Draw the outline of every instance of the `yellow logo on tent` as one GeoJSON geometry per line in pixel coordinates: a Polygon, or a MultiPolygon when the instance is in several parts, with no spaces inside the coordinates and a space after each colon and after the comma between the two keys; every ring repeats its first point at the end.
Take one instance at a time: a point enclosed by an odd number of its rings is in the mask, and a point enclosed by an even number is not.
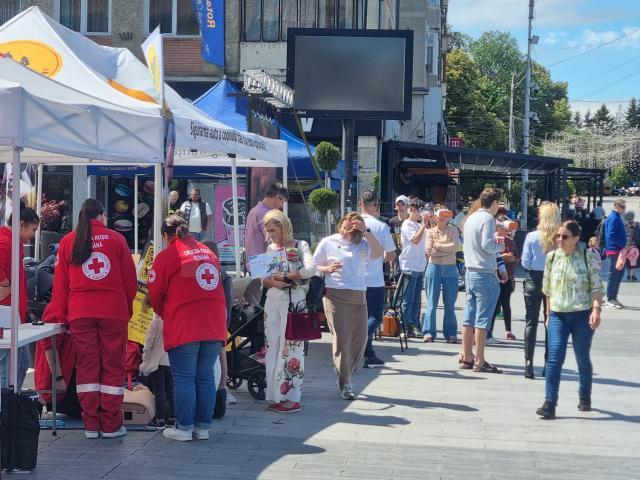
{"type": "Polygon", "coordinates": [[[53,78],[58,74],[62,67],[63,61],[59,53],[52,47],[46,44],[40,42],[29,40],[17,40],[0,44],[0,52],[36,72],[45,76],[53,78]]]}
{"type": "Polygon", "coordinates": [[[148,55],[149,69],[157,92],[160,94],[162,85],[161,86],[160,68],[159,59],[155,48],[156,47],[152,46],[149,48],[148,55]]]}
{"type": "Polygon", "coordinates": [[[150,103],[157,103],[155,99],[144,92],[139,90],[129,88],[122,85],[114,80],[108,79],[108,84],[113,88],[129,96],[138,100],[150,103]]]}

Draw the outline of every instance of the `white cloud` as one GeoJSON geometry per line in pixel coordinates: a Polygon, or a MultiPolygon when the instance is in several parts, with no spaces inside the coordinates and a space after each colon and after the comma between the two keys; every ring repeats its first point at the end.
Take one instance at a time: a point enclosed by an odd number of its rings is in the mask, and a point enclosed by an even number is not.
{"type": "Polygon", "coordinates": [[[593,48],[608,42],[615,42],[611,44],[611,48],[621,49],[634,48],[640,46],[640,25],[625,27],[620,30],[609,30],[599,31],[588,29],[583,30],[580,37],[569,42],[569,46],[580,46],[586,49],[593,48]],[[615,40],[625,35],[627,35],[619,40],[615,40]]]}
{"type": "Polygon", "coordinates": [[[578,111],[580,112],[583,118],[588,110],[590,110],[592,116],[600,107],[603,102],[614,116],[618,113],[620,108],[622,109],[622,113],[625,113],[631,99],[630,99],[626,101],[610,101],[594,102],[572,101],[570,103],[570,107],[573,112],[578,111]]]}

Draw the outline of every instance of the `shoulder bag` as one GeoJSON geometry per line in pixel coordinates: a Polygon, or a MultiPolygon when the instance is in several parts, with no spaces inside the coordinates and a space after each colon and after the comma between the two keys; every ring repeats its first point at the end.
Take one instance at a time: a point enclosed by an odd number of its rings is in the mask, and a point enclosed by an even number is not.
{"type": "MultiPolygon", "coordinates": [[[[305,341],[319,339],[322,335],[317,313],[314,308],[309,311],[301,311],[301,307],[293,305],[291,293],[291,288],[289,288],[289,294],[290,300],[288,309],[287,322],[285,334],[286,340],[295,341],[305,341]]],[[[306,309],[305,305],[302,310],[306,309]]]]}

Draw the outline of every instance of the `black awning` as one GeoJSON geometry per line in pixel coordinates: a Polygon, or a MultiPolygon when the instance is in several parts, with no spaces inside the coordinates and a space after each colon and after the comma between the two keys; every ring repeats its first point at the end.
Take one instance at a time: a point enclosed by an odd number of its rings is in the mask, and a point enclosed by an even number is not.
{"type": "Polygon", "coordinates": [[[429,165],[435,168],[442,168],[446,165],[451,169],[456,168],[467,171],[506,173],[517,173],[525,169],[529,169],[531,175],[545,175],[568,167],[570,160],[562,158],[531,155],[464,148],[460,148],[437,145],[392,141],[388,141],[388,147],[396,151],[399,156],[404,157],[403,161],[414,161],[418,159],[423,160],[424,166],[429,165]],[[432,160],[432,164],[424,159],[432,160]]]}

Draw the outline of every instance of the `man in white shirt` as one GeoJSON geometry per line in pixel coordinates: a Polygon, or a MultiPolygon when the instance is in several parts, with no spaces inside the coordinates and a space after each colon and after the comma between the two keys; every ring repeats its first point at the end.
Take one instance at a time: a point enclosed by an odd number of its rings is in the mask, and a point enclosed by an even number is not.
{"type": "Polygon", "coordinates": [[[365,353],[364,368],[382,367],[385,363],[375,355],[372,343],[374,333],[382,321],[385,299],[385,286],[383,268],[384,262],[394,262],[396,247],[389,228],[385,223],[379,220],[379,200],[375,192],[369,190],[362,192],[360,201],[361,213],[367,228],[376,238],[382,246],[384,251],[384,256],[375,259],[367,258],[365,280],[367,288],[366,295],[368,314],[368,338],[365,353]]]}
{"type": "Polygon", "coordinates": [[[462,230],[463,228],[465,217],[463,206],[464,205],[458,204],[460,205],[457,205],[455,210],[456,214],[453,221],[455,223],[459,230],[462,230]]]}
{"type": "Polygon", "coordinates": [[[432,214],[426,211],[421,217],[420,210],[421,204],[413,200],[409,205],[409,218],[403,222],[401,232],[402,251],[400,255],[400,265],[403,275],[408,275],[409,279],[402,302],[403,320],[409,334],[415,338],[421,338],[420,322],[418,318],[420,310],[423,280],[427,262],[425,248],[425,232],[432,214]]]}
{"type": "Polygon", "coordinates": [[[598,201],[592,210],[592,214],[593,212],[595,220],[600,220],[604,219],[605,215],[605,211],[602,206],[602,201],[598,201]]]}
{"type": "Polygon", "coordinates": [[[212,213],[211,208],[208,203],[204,202],[201,198],[200,193],[200,189],[194,188],[191,193],[190,199],[184,202],[180,208],[180,210],[187,221],[190,233],[199,241],[204,240],[206,235],[207,230],[212,218],[212,213]]]}

